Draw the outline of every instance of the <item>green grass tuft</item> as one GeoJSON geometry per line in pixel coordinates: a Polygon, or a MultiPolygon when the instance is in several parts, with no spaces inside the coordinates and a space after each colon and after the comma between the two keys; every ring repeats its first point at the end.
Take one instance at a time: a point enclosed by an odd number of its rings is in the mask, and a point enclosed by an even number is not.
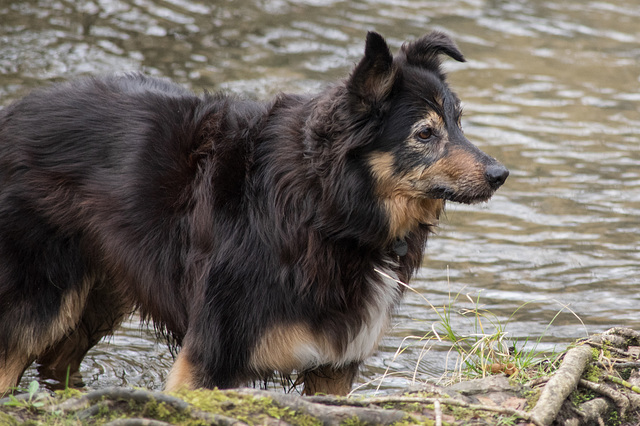
{"type": "MultiPolygon", "coordinates": [[[[439,382],[451,383],[467,379],[481,378],[491,374],[504,373],[521,382],[548,375],[557,368],[560,353],[554,351],[542,351],[537,349],[550,328],[562,312],[570,312],[584,326],[579,317],[564,304],[547,325],[541,336],[534,340],[530,338],[519,339],[511,336],[508,330],[510,323],[518,312],[528,307],[533,301],[522,304],[505,320],[483,307],[480,296],[463,295],[459,293],[450,296],[448,302],[440,307],[436,307],[423,295],[411,287],[401,282],[396,282],[420,296],[429,307],[436,313],[438,320],[431,325],[431,329],[421,336],[409,336],[404,339],[394,354],[393,361],[410,348],[420,346],[420,353],[410,378],[414,382],[420,381],[419,368],[423,359],[432,347],[445,342],[450,344],[450,352],[457,355],[455,368],[446,374],[439,382]]],[[[386,377],[407,373],[391,373],[388,367],[382,377],[378,379],[378,391],[386,377]]]]}

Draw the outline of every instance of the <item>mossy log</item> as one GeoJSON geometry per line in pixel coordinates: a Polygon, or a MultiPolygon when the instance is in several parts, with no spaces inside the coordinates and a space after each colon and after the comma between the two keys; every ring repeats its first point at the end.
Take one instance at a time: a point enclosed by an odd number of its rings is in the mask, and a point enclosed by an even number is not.
{"type": "Polygon", "coordinates": [[[558,369],[547,378],[518,383],[501,374],[444,387],[426,385],[399,394],[374,397],[359,396],[346,398],[327,396],[309,397],[255,389],[213,390],[200,390],[170,394],[129,388],[106,388],[88,392],[68,391],[50,394],[44,392],[9,396],[0,400],[0,425],[16,425],[25,422],[36,425],[107,425],[111,426],[226,425],[264,424],[269,425],[387,425],[430,424],[434,425],[493,424],[497,423],[541,426],[594,424],[629,425],[640,423],[640,333],[627,329],[616,328],[580,341],[565,353],[558,369]]]}

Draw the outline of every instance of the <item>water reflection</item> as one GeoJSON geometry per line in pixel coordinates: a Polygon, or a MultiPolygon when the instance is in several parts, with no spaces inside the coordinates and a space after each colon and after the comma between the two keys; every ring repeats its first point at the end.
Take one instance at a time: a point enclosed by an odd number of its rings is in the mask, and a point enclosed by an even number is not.
{"type": "MultiPolygon", "coordinates": [[[[465,63],[446,62],[450,80],[465,104],[464,126],[468,137],[509,167],[512,176],[490,203],[476,206],[450,205],[438,236],[430,241],[425,264],[413,285],[421,295],[409,293],[381,350],[368,364],[362,381],[373,379],[389,369],[402,377],[386,377],[383,387],[403,387],[414,375],[438,377],[449,361],[446,344],[437,344],[425,355],[420,341],[394,360],[394,354],[407,335],[423,336],[438,318],[422,297],[440,307],[460,293],[456,306],[469,308],[468,293],[506,322],[510,335],[519,338],[545,336],[539,348],[547,349],[617,324],[640,328],[638,279],[640,220],[640,30],[637,24],[640,12],[635,0],[568,2],[475,0],[433,1],[265,1],[103,0],[99,1],[31,0],[0,3],[0,95],[4,104],[24,94],[32,87],[81,74],[133,71],[168,77],[197,91],[220,89],[262,99],[281,91],[313,92],[346,75],[361,54],[365,31],[374,29],[384,34],[394,47],[433,28],[453,34],[469,61],[465,63]]],[[[158,389],[172,360],[167,351],[133,321],[108,343],[102,343],[90,353],[82,369],[90,387],[129,383],[158,389]]],[[[457,318],[456,325],[471,332],[467,319],[457,318]]]]}

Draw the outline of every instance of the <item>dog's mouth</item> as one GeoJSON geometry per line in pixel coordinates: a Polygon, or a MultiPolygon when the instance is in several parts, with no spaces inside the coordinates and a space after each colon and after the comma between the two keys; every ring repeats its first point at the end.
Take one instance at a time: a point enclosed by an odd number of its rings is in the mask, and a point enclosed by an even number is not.
{"type": "Polygon", "coordinates": [[[411,186],[417,196],[432,199],[438,199],[465,204],[474,204],[488,201],[507,179],[509,172],[505,167],[498,163],[486,167],[457,175],[443,174],[432,176],[424,172],[420,179],[411,181],[411,186]]]}
{"type": "Polygon", "coordinates": [[[426,194],[428,198],[441,199],[448,201],[464,204],[475,204],[488,201],[496,191],[488,187],[466,191],[455,190],[448,187],[436,187],[429,190],[426,194]]]}
{"type": "Polygon", "coordinates": [[[485,169],[483,178],[462,179],[458,179],[452,182],[431,182],[431,187],[427,188],[425,192],[428,197],[450,201],[465,204],[474,204],[487,201],[491,198],[498,188],[502,186],[509,174],[509,171],[499,163],[489,166],[485,169]]]}

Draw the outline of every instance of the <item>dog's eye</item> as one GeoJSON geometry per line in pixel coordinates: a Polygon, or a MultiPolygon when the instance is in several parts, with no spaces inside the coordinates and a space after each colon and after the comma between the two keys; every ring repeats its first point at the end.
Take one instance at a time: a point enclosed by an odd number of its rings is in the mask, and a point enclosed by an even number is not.
{"type": "Polygon", "coordinates": [[[430,128],[425,128],[423,129],[417,133],[417,137],[420,141],[425,142],[429,140],[433,135],[433,130],[430,128]]]}

